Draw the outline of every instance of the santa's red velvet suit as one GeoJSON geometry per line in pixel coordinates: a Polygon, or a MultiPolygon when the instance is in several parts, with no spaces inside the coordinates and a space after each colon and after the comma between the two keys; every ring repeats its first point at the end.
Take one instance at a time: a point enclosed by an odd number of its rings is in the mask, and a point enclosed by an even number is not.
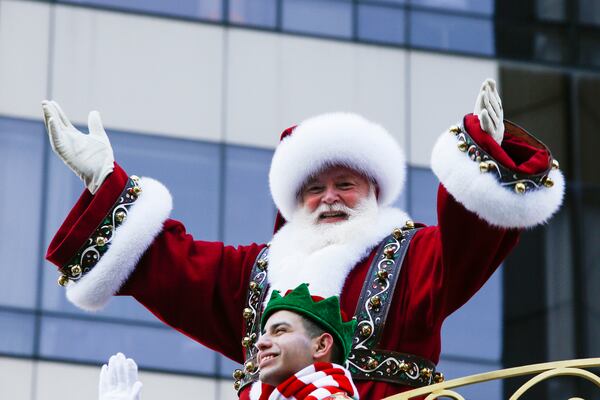
{"type": "MultiPolygon", "coordinates": [[[[437,203],[438,225],[422,228],[413,237],[402,265],[383,335],[382,348],[416,355],[437,363],[440,355],[440,330],[445,318],[464,304],[486,281],[517,242],[520,229],[543,223],[557,210],[562,200],[564,181],[559,170],[551,167],[552,159],[547,150],[524,136],[514,135],[507,129],[501,147],[482,129],[476,116],[467,115],[462,130],[455,128],[443,133],[433,149],[432,168],[440,181],[437,203]],[[500,178],[499,164],[519,179],[500,178]]],[[[116,293],[133,296],[163,321],[188,336],[238,362],[245,360],[241,343],[244,330],[242,312],[245,306],[250,271],[264,244],[234,247],[222,243],[193,240],[181,223],[168,218],[171,208],[171,195],[162,184],[149,178],[141,178],[134,202],[116,230],[106,233],[107,241],[92,269],[67,284],[67,297],[79,307],[90,310],[99,309],[116,293]]],[[[297,185],[325,165],[339,163],[352,167],[375,179],[379,189],[379,210],[370,223],[359,227],[346,241],[311,253],[285,224],[274,237],[270,249],[268,276],[271,289],[287,290],[302,282],[310,283],[311,292],[324,297],[340,294],[343,311],[352,316],[377,244],[395,228],[404,226],[409,216],[390,206],[400,193],[404,177],[404,160],[377,140],[344,140],[348,126],[359,124],[357,135],[366,135],[360,124],[368,123],[367,130],[383,129],[353,115],[335,114],[330,118],[317,117],[299,125],[291,136],[301,138],[305,131],[321,130],[317,146],[311,150],[311,143],[289,144],[292,153],[275,154],[270,179],[274,200],[285,218],[292,218],[297,185]],[[342,129],[336,133],[338,121],[333,117],[350,119],[341,122],[342,129]],[[301,164],[307,152],[318,155],[307,159],[301,164]]],[[[50,244],[47,258],[60,267],[69,268],[86,243],[97,247],[98,227],[114,207],[129,179],[125,172],[116,164],[115,169],[94,196],[85,191],[50,244]]],[[[407,389],[394,384],[374,381],[355,381],[362,399],[379,399],[407,389]]],[[[249,399],[248,386],[240,395],[249,399]]]]}

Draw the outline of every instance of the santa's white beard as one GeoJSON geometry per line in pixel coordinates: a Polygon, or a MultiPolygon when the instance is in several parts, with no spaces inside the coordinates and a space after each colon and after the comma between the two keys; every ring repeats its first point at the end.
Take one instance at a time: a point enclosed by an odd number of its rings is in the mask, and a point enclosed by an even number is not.
{"type": "Polygon", "coordinates": [[[317,210],[311,213],[304,208],[298,209],[294,214],[292,220],[286,223],[273,238],[269,251],[268,279],[272,290],[278,290],[283,293],[289,289],[293,289],[302,283],[309,283],[311,294],[326,297],[340,294],[348,273],[362,260],[366,258],[374,247],[396,227],[401,227],[408,218],[401,210],[378,206],[375,194],[372,192],[353,209],[344,210],[349,216],[347,220],[330,223],[317,223],[319,214],[324,210],[317,210]]]}

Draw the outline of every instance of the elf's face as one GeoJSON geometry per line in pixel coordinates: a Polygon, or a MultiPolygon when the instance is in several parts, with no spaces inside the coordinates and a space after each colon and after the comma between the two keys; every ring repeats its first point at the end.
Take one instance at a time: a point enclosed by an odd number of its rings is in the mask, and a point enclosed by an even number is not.
{"type": "Polygon", "coordinates": [[[349,168],[342,166],[333,166],[326,169],[310,180],[301,188],[300,197],[301,205],[310,213],[314,213],[317,224],[326,223],[334,223],[347,220],[354,209],[369,195],[371,188],[371,182],[361,174],[349,168]]]}
{"type": "Polygon", "coordinates": [[[278,385],[297,372],[315,362],[313,356],[318,349],[318,345],[315,339],[311,339],[305,329],[301,318],[298,314],[285,310],[281,310],[272,314],[267,321],[264,328],[264,332],[260,337],[256,344],[258,351],[257,359],[260,371],[259,380],[273,386],[278,385]]]}

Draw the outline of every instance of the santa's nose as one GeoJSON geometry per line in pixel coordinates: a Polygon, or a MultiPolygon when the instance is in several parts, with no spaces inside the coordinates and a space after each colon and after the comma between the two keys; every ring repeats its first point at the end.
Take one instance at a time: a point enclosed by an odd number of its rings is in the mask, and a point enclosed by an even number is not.
{"type": "Polygon", "coordinates": [[[321,199],[321,202],[325,204],[332,204],[340,200],[339,198],[339,194],[336,188],[334,187],[327,187],[325,190],[321,199]]]}

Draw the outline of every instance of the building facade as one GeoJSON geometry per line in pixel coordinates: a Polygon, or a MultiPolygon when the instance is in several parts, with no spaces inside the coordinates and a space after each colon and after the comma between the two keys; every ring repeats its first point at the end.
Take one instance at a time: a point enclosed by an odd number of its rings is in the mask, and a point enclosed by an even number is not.
{"type": "MultiPolygon", "coordinates": [[[[231,376],[235,364],[165,326],[130,298],[115,298],[103,312],[86,314],[67,302],[54,267],[42,259],[50,239],[83,189],[81,182],[52,154],[42,122],[40,100],[56,99],[75,123],[85,130],[88,110],[99,109],[119,163],[130,173],[158,178],[171,190],[174,200],[173,218],[181,219],[195,238],[237,244],[270,240],[275,212],[266,183],[270,160],[281,130],[315,114],[337,110],[358,112],[384,125],[404,147],[409,166],[406,189],[397,204],[419,222],[435,225],[437,181],[429,167],[430,150],[439,134],[471,110],[481,82],[488,77],[498,80],[507,118],[524,126],[550,146],[566,175],[568,184],[565,205],[549,225],[525,232],[521,244],[483,289],[445,323],[440,368],[449,378],[529,363],[600,355],[597,337],[600,333],[599,268],[600,179],[595,161],[600,113],[600,3],[593,0],[500,1],[452,0],[72,0],[50,1],[0,0],[0,257],[0,271],[5,280],[0,296],[0,397],[15,400],[70,399],[95,398],[99,366],[119,350],[140,363],[144,399],[235,399],[231,376]]],[[[546,399],[549,393],[583,393],[599,398],[592,388],[570,380],[540,387],[535,395],[546,399]]],[[[463,391],[474,398],[502,399],[516,384],[493,382],[463,391]]]]}

